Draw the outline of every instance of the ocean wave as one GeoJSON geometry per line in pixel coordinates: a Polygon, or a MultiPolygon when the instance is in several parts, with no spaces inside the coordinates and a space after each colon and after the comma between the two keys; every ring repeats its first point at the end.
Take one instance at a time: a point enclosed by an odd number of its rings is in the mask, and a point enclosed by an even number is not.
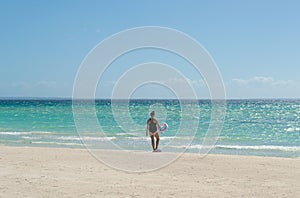
{"type": "Polygon", "coordinates": [[[99,137],[83,136],[82,137],[76,136],[60,136],[58,137],[54,137],[51,139],[66,140],[78,140],[76,141],[85,140],[94,140],[103,141],[107,141],[112,140],[117,138],[115,137],[99,137]]]}
{"type": "Polygon", "coordinates": [[[42,139],[42,137],[38,137],[28,136],[23,136],[20,138],[32,140],[33,139],[42,139]]]}
{"type": "MultiPolygon", "coordinates": [[[[115,137],[97,137],[85,136],[81,137],[77,136],[47,136],[46,139],[58,140],[73,141],[87,140],[103,141],[107,141],[112,140],[117,138],[115,137]]],[[[41,136],[21,136],[22,139],[36,140],[37,139],[45,139],[41,136]]],[[[23,133],[22,135],[24,135],[23,133]]]]}
{"type": "Polygon", "coordinates": [[[300,150],[300,146],[282,146],[268,145],[250,146],[231,145],[216,145],[215,148],[235,149],[238,150],[275,150],[284,151],[295,152],[299,152],[300,150]]]}
{"type": "Polygon", "coordinates": [[[184,146],[186,145],[170,145],[170,147],[181,149],[199,149],[208,148],[212,148],[210,146],[196,145],[184,146]]]}
{"type": "Polygon", "coordinates": [[[118,133],[115,135],[120,136],[125,136],[129,134],[127,133],[118,133]]]}
{"type": "Polygon", "coordinates": [[[0,135],[11,135],[15,136],[28,135],[39,135],[37,134],[43,135],[48,134],[52,134],[55,132],[41,131],[20,131],[22,132],[14,131],[8,131],[4,132],[0,132],[0,135]]]}
{"type": "Polygon", "coordinates": [[[292,127],[284,129],[286,132],[291,132],[300,131],[300,127],[292,127]]]}
{"type": "Polygon", "coordinates": [[[118,133],[115,135],[120,136],[135,136],[139,134],[135,133],[118,133]]]}
{"type": "Polygon", "coordinates": [[[74,146],[83,146],[83,144],[79,143],[75,143],[71,142],[73,143],[67,142],[48,142],[44,141],[46,142],[42,141],[34,141],[30,143],[35,144],[44,144],[48,145],[46,144],[50,145],[49,144],[55,145],[59,145],[74,146]]]}
{"type": "Polygon", "coordinates": [[[57,132],[43,131],[32,131],[29,133],[34,134],[38,134],[42,135],[47,134],[52,134],[57,132]]]}
{"type": "Polygon", "coordinates": [[[126,137],[127,139],[138,140],[143,140],[144,141],[148,140],[148,137],[126,137]]]}
{"type": "Polygon", "coordinates": [[[172,136],[160,136],[160,139],[163,140],[167,140],[178,139],[182,139],[180,137],[172,136]]]}
{"type": "MultiPolygon", "coordinates": [[[[250,146],[232,145],[216,145],[212,148],[226,149],[243,150],[259,150],[263,151],[272,150],[281,151],[296,152],[300,152],[300,146],[282,146],[268,145],[250,146]]],[[[170,146],[175,148],[194,149],[198,149],[209,148],[208,146],[198,145],[192,145],[188,146],[170,146]]]]}
{"type": "MultiPolygon", "coordinates": [[[[186,139],[189,137],[184,137],[170,136],[160,136],[160,139],[162,140],[166,140],[181,139],[186,139]]],[[[137,137],[126,137],[127,139],[140,140],[147,140],[151,138],[144,136],[139,136],[137,137]]]]}
{"type": "Polygon", "coordinates": [[[29,135],[33,133],[31,132],[0,132],[0,135],[12,135],[16,136],[23,135],[29,135]]]}

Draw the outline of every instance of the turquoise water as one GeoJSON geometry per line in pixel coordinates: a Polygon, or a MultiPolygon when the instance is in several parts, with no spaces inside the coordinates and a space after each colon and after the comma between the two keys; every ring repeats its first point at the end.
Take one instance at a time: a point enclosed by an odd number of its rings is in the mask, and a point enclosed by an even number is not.
{"type": "MultiPolygon", "coordinates": [[[[120,147],[126,149],[134,149],[151,150],[149,138],[145,138],[145,123],[151,110],[156,110],[158,120],[167,122],[169,125],[169,131],[161,135],[161,148],[169,144],[173,139],[178,138],[179,130],[182,119],[199,122],[198,128],[194,130],[189,130],[186,127],[182,133],[186,136],[180,136],[179,139],[194,138],[190,146],[177,144],[173,149],[175,153],[179,148],[186,147],[188,152],[198,152],[210,122],[211,114],[211,104],[209,100],[202,100],[198,101],[200,111],[196,116],[194,112],[186,115],[182,115],[182,105],[176,100],[131,100],[129,104],[129,110],[130,116],[136,125],[132,125],[124,127],[117,122],[112,111],[110,100],[97,100],[95,104],[98,120],[105,135],[100,135],[99,131],[92,127],[79,137],[74,121],[73,117],[71,100],[39,100],[35,99],[31,100],[21,100],[13,99],[9,100],[1,99],[0,104],[0,145],[27,146],[37,146],[83,148],[82,140],[96,146],[101,142],[111,141],[120,147]]],[[[288,157],[299,157],[300,151],[300,100],[228,100],[225,121],[217,142],[211,153],[288,157]]],[[[125,114],[128,107],[121,102],[116,105],[119,115],[125,114]]],[[[188,104],[183,105],[188,108],[188,104]]],[[[193,111],[192,106],[190,111],[193,111]]]]}

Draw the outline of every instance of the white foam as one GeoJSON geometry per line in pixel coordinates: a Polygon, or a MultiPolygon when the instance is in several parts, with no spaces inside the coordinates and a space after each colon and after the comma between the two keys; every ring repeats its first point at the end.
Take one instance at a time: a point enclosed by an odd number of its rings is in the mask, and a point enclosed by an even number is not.
{"type": "Polygon", "coordinates": [[[183,146],[172,146],[174,145],[170,146],[170,147],[182,149],[199,149],[208,148],[212,148],[210,146],[198,145],[183,146]]]}
{"type": "Polygon", "coordinates": [[[136,133],[118,133],[115,135],[120,136],[124,136],[133,135],[131,136],[139,135],[136,133]]]}
{"type": "Polygon", "coordinates": [[[143,141],[148,139],[148,137],[126,137],[127,139],[138,140],[143,140],[143,141]]]}
{"type": "Polygon", "coordinates": [[[41,139],[43,137],[38,137],[26,136],[22,136],[23,139],[41,139]]]}
{"type": "Polygon", "coordinates": [[[47,134],[52,134],[55,132],[43,131],[33,131],[30,133],[35,134],[42,134],[40,135],[47,134]]]}
{"type": "Polygon", "coordinates": [[[289,132],[300,131],[300,127],[291,127],[284,129],[285,131],[289,132]]]}
{"type": "Polygon", "coordinates": [[[33,131],[27,132],[23,131],[21,132],[11,131],[8,131],[4,132],[0,132],[0,135],[16,135],[14,136],[23,135],[31,135],[38,134],[42,135],[47,134],[53,134],[53,132],[41,131],[33,131]]]}
{"type": "Polygon", "coordinates": [[[273,150],[290,151],[295,152],[300,151],[300,146],[279,146],[267,145],[253,146],[249,146],[231,145],[216,145],[216,148],[222,148],[235,149],[242,150],[240,149],[251,150],[273,150]]]}
{"type": "Polygon", "coordinates": [[[0,135],[16,135],[14,136],[21,135],[28,135],[33,133],[29,132],[0,132],[0,135]]]}
{"type": "Polygon", "coordinates": [[[107,141],[112,140],[117,138],[115,137],[99,137],[83,136],[82,137],[76,136],[58,136],[60,137],[55,137],[52,139],[67,140],[78,140],[76,141],[85,140],[90,140],[103,141],[107,141]]]}
{"type": "Polygon", "coordinates": [[[118,133],[115,135],[120,136],[125,136],[129,134],[125,133],[118,133]]]}
{"type": "Polygon", "coordinates": [[[76,145],[79,146],[83,146],[83,144],[77,143],[72,143],[58,142],[47,142],[39,141],[35,141],[31,143],[34,144],[47,144],[62,145],[69,145],[67,146],[74,145],[72,146],[76,145]]]}
{"type": "MultiPolygon", "coordinates": [[[[300,152],[300,146],[282,146],[268,145],[250,146],[232,145],[215,145],[214,148],[232,149],[241,150],[266,150],[264,151],[271,150],[285,151],[294,152],[300,152]]],[[[178,148],[196,149],[202,149],[207,147],[208,146],[198,145],[191,145],[189,146],[173,146],[171,147],[178,148]]]]}
{"type": "Polygon", "coordinates": [[[171,136],[173,137],[167,136],[160,136],[160,139],[163,140],[169,140],[177,138],[176,136],[171,136]]]}
{"type": "MultiPolygon", "coordinates": [[[[162,140],[166,140],[181,139],[188,139],[188,137],[184,137],[170,136],[160,136],[160,139],[162,140]]],[[[140,140],[145,140],[149,139],[149,137],[143,136],[139,136],[135,137],[126,137],[127,139],[140,140]]]]}

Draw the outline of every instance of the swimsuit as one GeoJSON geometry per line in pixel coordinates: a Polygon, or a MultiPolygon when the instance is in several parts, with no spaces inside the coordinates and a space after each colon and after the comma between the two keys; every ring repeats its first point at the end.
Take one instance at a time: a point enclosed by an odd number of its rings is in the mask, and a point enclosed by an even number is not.
{"type": "Polygon", "coordinates": [[[157,132],[157,126],[153,119],[150,119],[150,121],[151,121],[149,125],[149,129],[150,133],[154,133],[157,132]]]}

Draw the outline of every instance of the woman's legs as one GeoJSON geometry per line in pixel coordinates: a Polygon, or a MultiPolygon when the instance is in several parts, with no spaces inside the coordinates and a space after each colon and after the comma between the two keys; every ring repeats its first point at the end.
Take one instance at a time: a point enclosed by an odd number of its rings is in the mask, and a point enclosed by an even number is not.
{"type": "Polygon", "coordinates": [[[150,135],[151,139],[152,146],[153,150],[155,150],[154,143],[154,135],[150,135]]]}
{"type": "MultiPolygon", "coordinates": [[[[160,138],[158,132],[157,132],[153,135],[155,135],[156,141],[156,145],[155,150],[158,149],[159,142],[160,138]]],[[[153,144],[154,146],[154,141],[153,144]]]]}

